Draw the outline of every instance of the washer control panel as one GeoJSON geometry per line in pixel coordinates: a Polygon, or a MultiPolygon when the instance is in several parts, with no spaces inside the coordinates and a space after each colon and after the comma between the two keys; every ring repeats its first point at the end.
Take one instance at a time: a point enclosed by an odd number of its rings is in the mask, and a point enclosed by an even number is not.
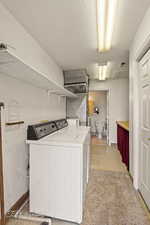
{"type": "Polygon", "coordinates": [[[52,133],[56,131],[57,129],[55,122],[51,122],[48,124],[46,124],[36,127],[36,133],[39,139],[40,138],[41,138],[52,133]]]}
{"type": "Polygon", "coordinates": [[[57,125],[58,130],[64,128],[68,126],[68,123],[66,119],[63,119],[55,121],[56,123],[56,127],[57,125]]]}

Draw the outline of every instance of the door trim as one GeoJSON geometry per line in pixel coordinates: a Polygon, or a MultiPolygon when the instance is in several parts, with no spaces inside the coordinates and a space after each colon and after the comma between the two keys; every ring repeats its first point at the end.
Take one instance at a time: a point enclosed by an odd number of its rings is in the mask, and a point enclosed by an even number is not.
{"type": "Polygon", "coordinates": [[[108,121],[107,125],[108,129],[107,138],[107,144],[110,145],[111,145],[110,138],[110,112],[109,108],[110,100],[111,91],[110,88],[101,88],[97,89],[89,89],[88,93],[89,95],[89,92],[93,92],[106,91],[107,93],[107,113],[108,121]]]}
{"type": "MultiPolygon", "coordinates": [[[[0,196],[1,212],[1,225],[4,225],[5,223],[5,216],[4,201],[4,189],[3,174],[3,158],[2,143],[2,128],[1,126],[2,122],[0,125],[1,132],[0,130],[0,196]]],[[[2,103],[0,103],[0,118],[1,116],[1,109],[4,108],[4,104],[2,103]]],[[[0,120],[1,122],[1,117],[0,120]]]]}
{"type": "Polygon", "coordinates": [[[148,51],[150,48],[150,33],[142,42],[135,52],[133,56],[133,61],[134,71],[134,80],[130,74],[130,91],[134,89],[133,93],[132,91],[132,96],[130,93],[130,99],[134,98],[133,99],[134,103],[133,105],[132,99],[129,104],[131,110],[129,113],[130,133],[130,158],[131,158],[133,162],[130,161],[130,170],[132,171],[133,181],[134,186],[137,190],[139,188],[139,184],[140,164],[139,160],[140,158],[140,141],[137,141],[137,137],[140,138],[140,121],[139,123],[140,117],[140,99],[139,101],[140,95],[140,83],[139,79],[140,73],[139,68],[139,64],[142,59],[148,51]],[[136,110],[136,115],[135,113],[136,110]]]}
{"type": "Polygon", "coordinates": [[[149,34],[145,40],[144,40],[142,44],[136,52],[135,57],[136,61],[139,62],[141,61],[144,56],[148,51],[150,48],[150,36],[149,34]]]}

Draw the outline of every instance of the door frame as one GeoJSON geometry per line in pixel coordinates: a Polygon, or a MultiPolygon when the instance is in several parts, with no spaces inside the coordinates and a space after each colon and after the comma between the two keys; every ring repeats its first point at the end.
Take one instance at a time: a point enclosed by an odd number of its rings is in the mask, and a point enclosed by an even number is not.
{"type": "MultiPolygon", "coordinates": [[[[143,139],[142,135],[140,135],[139,138],[139,158],[142,160],[139,160],[139,185],[138,189],[141,195],[142,196],[145,203],[148,207],[150,210],[150,204],[149,197],[148,199],[146,195],[147,190],[145,188],[143,184],[144,183],[143,178],[143,172],[142,174],[143,168],[143,151],[144,145],[148,146],[148,150],[150,145],[149,142],[148,140],[147,142],[147,135],[145,139],[145,135],[144,137],[144,142],[143,139]]],[[[146,87],[150,88],[150,80],[148,76],[148,79],[144,79],[142,76],[141,72],[138,74],[140,75],[139,79],[140,83],[140,93],[139,91],[140,96],[139,100],[140,108],[139,112],[140,118],[139,122],[140,126],[139,128],[140,132],[144,129],[143,126],[143,115],[142,111],[143,103],[142,98],[145,93],[145,90],[147,93],[146,87]]],[[[142,58],[138,64],[140,69],[140,66],[141,68],[143,64],[147,63],[147,61],[149,61],[150,57],[150,48],[142,58]]],[[[149,62],[148,63],[148,69],[146,70],[149,70],[149,62]]],[[[148,134],[148,138],[149,140],[149,136],[148,134]]],[[[148,95],[149,97],[149,92],[148,95]]]]}
{"type": "Polygon", "coordinates": [[[88,93],[89,95],[89,92],[93,92],[106,91],[107,93],[107,119],[108,117],[107,125],[108,129],[107,134],[107,144],[110,145],[111,145],[110,140],[110,112],[109,108],[110,100],[110,91],[111,93],[110,88],[101,88],[99,89],[95,90],[97,89],[90,89],[88,93]]]}
{"type": "Polygon", "coordinates": [[[133,95],[130,94],[130,113],[129,117],[130,131],[130,158],[132,161],[130,160],[130,171],[133,177],[133,184],[136,189],[139,189],[140,177],[140,80],[139,78],[140,74],[139,67],[139,63],[143,57],[147,52],[150,48],[150,36],[149,34],[139,47],[136,52],[133,58],[133,62],[130,66],[130,70],[133,66],[135,71],[136,76],[134,76],[134,81],[131,73],[130,78],[130,92],[131,90],[131,89],[135,91],[131,94],[133,95]],[[137,142],[137,138],[138,136],[138,140],[137,142]]]}
{"type": "Polygon", "coordinates": [[[1,208],[0,206],[1,212],[0,225],[4,225],[5,223],[5,216],[4,201],[4,189],[3,174],[3,151],[2,136],[2,130],[3,126],[2,128],[3,124],[2,117],[1,118],[2,111],[4,107],[4,104],[2,103],[0,103],[0,124],[1,122],[0,127],[0,202],[1,208]]]}

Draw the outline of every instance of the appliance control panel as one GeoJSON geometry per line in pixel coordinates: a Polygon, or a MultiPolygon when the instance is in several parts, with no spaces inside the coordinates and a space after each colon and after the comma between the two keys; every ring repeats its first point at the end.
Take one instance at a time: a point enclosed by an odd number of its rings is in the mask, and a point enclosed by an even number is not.
{"type": "Polygon", "coordinates": [[[28,126],[27,133],[27,139],[30,140],[37,140],[41,139],[41,138],[51,134],[56,131],[65,127],[68,126],[67,120],[65,119],[60,119],[62,120],[52,121],[48,122],[39,124],[31,125],[28,126]]]}
{"type": "Polygon", "coordinates": [[[56,127],[57,125],[58,130],[64,128],[68,126],[68,123],[66,119],[63,119],[55,121],[56,123],[56,127]]]}
{"type": "Polygon", "coordinates": [[[57,129],[55,122],[51,122],[48,124],[46,124],[36,127],[36,133],[39,138],[41,138],[52,133],[56,131],[57,129]]]}

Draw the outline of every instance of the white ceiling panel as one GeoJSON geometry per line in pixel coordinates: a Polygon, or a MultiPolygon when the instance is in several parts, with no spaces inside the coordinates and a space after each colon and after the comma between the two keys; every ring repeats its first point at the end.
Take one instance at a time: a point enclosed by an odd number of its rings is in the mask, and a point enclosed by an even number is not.
{"type": "Polygon", "coordinates": [[[111,51],[107,53],[99,54],[97,52],[97,42],[96,19],[96,0],[23,0],[1,0],[1,1],[17,19],[40,44],[55,60],[63,69],[74,69],[85,68],[92,63],[110,61],[118,62],[123,61],[128,62],[129,47],[139,24],[145,13],[147,8],[150,4],[150,0],[119,0],[119,1],[115,24],[115,28],[113,38],[113,47],[111,51]]]}

